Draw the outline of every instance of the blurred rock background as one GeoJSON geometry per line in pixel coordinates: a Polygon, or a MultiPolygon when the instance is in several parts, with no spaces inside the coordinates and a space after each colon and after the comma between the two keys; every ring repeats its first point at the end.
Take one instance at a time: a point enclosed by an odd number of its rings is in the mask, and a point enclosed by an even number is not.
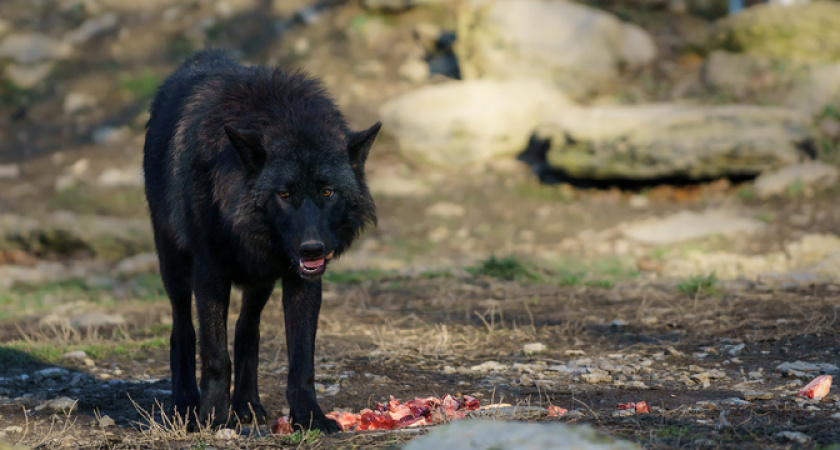
{"type": "Polygon", "coordinates": [[[369,178],[382,220],[335,269],[398,270],[409,274],[444,267],[463,267],[495,255],[512,255],[560,271],[583,272],[583,277],[675,277],[714,272],[720,278],[772,276],[809,282],[817,278],[836,278],[840,253],[837,166],[840,149],[840,2],[832,0],[775,4],[748,1],[746,10],[729,16],[726,0],[146,0],[3,0],[0,11],[0,285],[155,271],[140,166],[148,104],[159,83],[192,51],[209,46],[226,48],[245,62],[303,68],[323,81],[356,129],[382,119],[384,130],[371,156],[369,178]]]}

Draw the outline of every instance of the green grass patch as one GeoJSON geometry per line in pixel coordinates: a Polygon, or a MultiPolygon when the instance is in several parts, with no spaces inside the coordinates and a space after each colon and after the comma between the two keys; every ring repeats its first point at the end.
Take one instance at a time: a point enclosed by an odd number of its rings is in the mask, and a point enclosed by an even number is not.
{"type": "Polygon", "coordinates": [[[743,200],[749,200],[755,198],[755,191],[753,187],[751,186],[745,186],[740,188],[737,192],[738,197],[743,200]]]}
{"type": "Polygon", "coordinates": [[[790,196],[796,196],[801,194],[805,189],[805,184],[799,179],[797,179],[787,187],[787,194],[790,196]]]}
{"type": "Polygon", "coordinates": [[[91,359],[100,360],[116,357],[128,358],[133,360],[142,357],[148,356],[149,350],[169,348],[169,336],[157,336],[146,339],[130,340],[119,342],[105,341],[92,344],[57,344],[41,341],[16,341],[0,345],[0,361],[4,361],[8,358],[16,358],[19,362],[22,358],[54,364],[60,363],[64,354],[72,351],[83,350],[91,359]]]}
{"type": "Polygon", "coordinates": [[[529,263],[522,262],[513,256],[501,258],[491,255],[488,259],[482,262],[477,266],[465,269],[474,276],[486,276],[511,281],[515,280],[522,281],[535,281],[541,279],[541,275],[533,265],[529,263]]]}
{"type": "Polygon", "coordinates": [[[656,431],[656,435],[661,438],[669,439],[670,438],[679,438],[684,437],[690,433],[691,428],[687,426],[667,426],[663,428],[656,431]]]}
{"type": "Polygon", "coordinates": [[[561,271],[558,277],[558,284],[561,286],[571,286],[580,285],[584,280],[584,273],[576,273],[561,271]]]}
{"type": "Polygon", "coordinates": [[[440,269],[428,270],[421,272],[419,276],[426,279],[447,278],[451,278],[454,276],[451,270],[447,268],[443,268],[445,269],[440,269]]]}
{"type": "Polygon", "coordinates": [[[609,280],[594,280],[585,282],[585,286],[591,287],[607,289],[612,289],[615,285],[614,281],[609,280]]]}
{"type": "Polygon", "coordinates": [[[132,99],[140,99],[151,98],[160,84],[162,80],[150,70],[146,69],[135,73],[124,73],[119,76],[118,81],[120,90],[132,99]]]}
{"type": "Polygon", "coordinates": [[[275,438],[279,445],[307,445],[316,443],[322,436],[320,430],[307,430],[305,431],[299,430],[294,433],[286,436],[275,438]]]}
{"type": "Polygon", "coordinates": [[[64,210],[76,212],[82,214],[93,214],[124,217],[143,217],[148,214],[143,189],[122,188],[114,189],[95,189],[90,186],[81,184],[58,192],[48,201],[48,209],[53,210],[64,210]]]}
{"type": "Polygon", "coordinates": [[[678,284],[677,288],[680,293],[692,295],[713,290],[717,282],[716,274],[712,273],[707,275],[700,275],[692,276],[678,284]]]}
{"type": "Polygon", "coordinates": [[[150,274],[123,281],[114,280],[106,277],[104,281],[100,281],[94,278],[88,280],[80,279],[72,279],[56,282],[50,282],[36,285],[24,284],[18,284],[6,290],[0,292],[0,320],[7,320],[12,319],[23,313],[35,313],[55,307],[68,302],[84,301],[103,306],[113,306],[116,298],[127,298],[132,300],[151,301],[166,301],[167,297],[159,276],[150,274]],[[119,289],[114,288],[119,283],[119,289]]]}

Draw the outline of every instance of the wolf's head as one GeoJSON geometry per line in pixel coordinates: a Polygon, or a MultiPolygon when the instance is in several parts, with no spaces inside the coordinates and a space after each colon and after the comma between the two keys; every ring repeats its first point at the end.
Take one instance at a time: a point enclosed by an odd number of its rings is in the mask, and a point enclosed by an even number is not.
{"type": "Polygon", "coordinates": [[[359,234],[366,224],[376,222],[375,207],[365,181],[364,168],[367,157],[381,126],[378,122],[364,131],[350,132],[343,126],[314,126],[300,127],[292,131],[271,126],[256,130],[238,129],[226,125],[225,133],[239,157],[249,188],[249,199],[255,202],[253,210],[269,235],[270,245],[280,258],[285,258],[303,279],[315,279],[323,274],[329,260],[342,254],[359,234]]]}

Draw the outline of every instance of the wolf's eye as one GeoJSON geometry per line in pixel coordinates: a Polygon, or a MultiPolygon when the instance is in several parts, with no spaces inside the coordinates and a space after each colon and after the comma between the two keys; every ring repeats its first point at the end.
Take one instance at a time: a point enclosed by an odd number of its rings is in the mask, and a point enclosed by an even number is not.
{"type": "Polygon", "coordinates": [[[331,197],[334,193],[334,190],[329,188],[324,188],[322,191],[322,193],[323,197],[327,198],[331,197]]]}
{"type": "Polygon", "coordinates": [[[277,198],[282,200],[286,200],[289,199],[290,195],[290,194],[288,191],[284,190],[276,193],[277,198]]]}

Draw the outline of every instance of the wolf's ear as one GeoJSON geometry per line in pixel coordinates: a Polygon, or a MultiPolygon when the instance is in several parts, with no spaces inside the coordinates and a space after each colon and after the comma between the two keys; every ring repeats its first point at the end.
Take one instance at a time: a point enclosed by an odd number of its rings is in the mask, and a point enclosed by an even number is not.
{"type": "Polygon", "coordinates": [[[266,153],[261,143],[261,133],[254,131],[240,131],[228,126],[224,126],[225,131],[234,148],[235,148],[244,167],[249,176],[254,176],[262,170],[266,159],[266,153]]]}
{"type": "Polygon", "coordinates": [[[363,168],[371,147],[381,127],[381,122],[376,122],[372,127],[362,131],[349,133],[348,138],[349,138],[348,149],[349,159],[352,167],[357,170],[363,168]]]}

